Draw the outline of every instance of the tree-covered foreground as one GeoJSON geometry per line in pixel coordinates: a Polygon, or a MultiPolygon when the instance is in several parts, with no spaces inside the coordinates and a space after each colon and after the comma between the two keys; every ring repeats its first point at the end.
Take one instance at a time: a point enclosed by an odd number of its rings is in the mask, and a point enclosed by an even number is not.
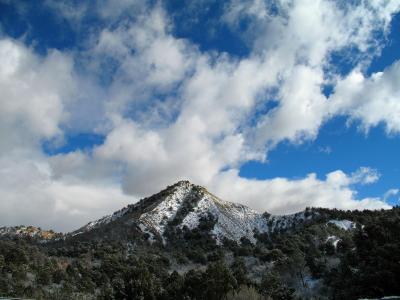
{"type": "Polygon", "coordinates": [[[244,299],[344,299],[377,298],[392,295],[400,295],[400,207],[389,210],[354,212],[322,209],[308,209],[306,213],[317,212],[317,217],[307,224],[295,224],[290,228],[270,234],[255,234],[257,241],[256,245],[243,238],[240,244],[227,239],[219,246],[209,232],[215,220],[208,218],[203,219],[199,227],[193,230],[183,229],[179,230],[171,224],[166,231],[167,241],[151,241],[145,236],[131,236],[126,239],[114,238],[102,239],[101,229],[95,237],[85,236],[43,243],[33,238],[3,237],[0,241],[0,296],[46,299],[244,299]],[[343,230],[327,221],[332,220],[352,220],[357,225],[353,230],[343,230]]]}

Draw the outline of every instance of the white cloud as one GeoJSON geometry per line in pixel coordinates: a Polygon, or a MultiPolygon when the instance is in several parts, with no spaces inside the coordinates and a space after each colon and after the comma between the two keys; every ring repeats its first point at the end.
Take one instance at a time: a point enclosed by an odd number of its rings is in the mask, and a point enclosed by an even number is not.
{"type": "Polygon", "coordinates": [[[320,70],[298,65],[294,68],[283,84],[280,90],[281,101],[279,106],[267,115],[257,124],[257,141],[267,141],[275,145],[282,140],[287,139],[293,142],[300,142],[305,139],[311,139],[315,138],[326,114],[326,99],[322,94],[320,88],[323,81],[323,75],[320,70]]]}
{"type": "Polygon", "coordinates": [[[381,175],[380,174],[377,170],[367,167],[360,167],[357,171],[351,174],[351,182],[353,183],[370,184],[374,183],[378,181],[381,175]]]}
{"type": "MultiPolygon", "coordinates": [[[[86,53],[88,58],[88,68],[99,76],[103,76],[105,71],[110,79],[110,85],[105,91],[107,95],[107,112],[111,114],[124,114],[128,109],[135,113],[135,118],[140,118],[139,113],[135,112],[132,107],[139,108],[162,105],[156,95],[163,95],[173,92],[193,68],[193,64],[198,54],[195,48],[184,40],[175,38],[169,33],[171,24],[159,4],[152,10],[140,16],[134,21],[129,20],[122,22],[117,26],[106,27],[102,29],[89,51],[86,53]]],[[[159,119],[153,120],[147,120],[152,111],[146,109],[141,121],[151,123],[160,121],[159,119]]]]}
{"type": "Polygon", "coordinates": [[[354,179],[348,175],[339,170],[327,174],[325,180],[318,179],[314,173],[307,175],[305,178],[292,180],[284,178],[277,178],[266,180],[252,180],[238,177],[237,171],[232,170],[221,175],[211,186],[211,190],[225,199],[246,204],[260,211],[266,211],[276,214],[284,214],[297,212],[307,207],[323,207],[343,209],[367,209],[390,208],[382,199],[376,198],[369,198],[357,199],[357,193],[350,186],[354,179]]]}
{"type": "Polygon", "coordinates": [[[90,220],[98,218],[137,200],[136,198],[123,194],[118,184],[111,182],[92,183],[88,182],[71,182],[53,178],[51,168],[43,157],[38,157],[22,159],[18,156],[14,157],[8,156],[0,159],[0,174],[2,179],[0,183],[0,217],[2,226],[7,225],[31,224],[45,228],[51,228],[57,230],[67,231],[76,229],[90,220]]]}
{"type": "MultiPolygon", "coordinates": [[[[136,199],[122,194],[119,184],[106,179],[74,181],[67,177],[56,176],[56,172],[63,169],[60,163],[56,164],[56,158],[52,158],[54,165],[49,165],[49,160],[41,151],[40,144],[43,139],[56,138],[63,135],[61,125],[68,121],[69,115],[65,108],[73,102],[72,97],[76,92],[77,83],[73,71],[71,58],[56,51],[50,51],[46,57],[39,57],[21,43],[10,39],[1,39],[0,44],[0,104],[0,184],[0,217],[3,225],[31,224],[59,230],[71,230],[84,223],[90,218],[96,218],[136,199]]],[[[75,159],[69,159],[68,169],[78,173],[71,162],[75,161],[75,167],[81,167],[83,161],[87,161],[86,155],[75,154],[71,154],[75,159]]],[[[95,178],[94,172],[90,173],[91,178],[95,178]]],[[[98,165],[92,168],[100,170],[98,165]]],[[[113,171],[109,169],[107,175],[113,171]]]]}
{"type": "Polygon", "coordinates": [[[398,61],[383,71],[373,74],[369,77],[365,77],[360,71],[356,70],[338,82],[336,88],[334,95],[332,97],[332,109],[340,113],[348,115],[353,119],[361,121],[362,126],[365,131],[380,124],[384,124],[388,133],[400,133],[400,120],[398,117],[400,114],[400,93],[399,89],[400,81],[400,62],[398,61]]]}
{"type": "MultiPolygon", "coordinates": [[[[250,19],[251,25],[249,31],[257,32],[253,41],[254,47],[253,51],[263,58],[265,66],[270,66],[260,71],[278,77],[280,82],[279,89],[279,106],[261,118],[257,126],[256,135],[258,143],[275,144],[285,139],[295,142],[300,142],[306,139],[314,139],[324,121],[338,114],[339,106],[335,101],[326,101],[321,89],[325,83],[335,82],[337,76],[336,71],[331,64],[330,55],[334,52],[341,52],[348,60],[355,59],[361,67],[367,65],[372,55],[380,54],[380,47],[384,44],[375,38],[376,32],[387,32],[391,14],[399,10],[400,1],[370,3],[362,2],[357,5],[351,4],[340,4],[334,1],[280,1],[277,6],[277,13],[273,13],[267,5],[264,12],[251,9],[258,1],[246,1],[249,11],[243,11],[243,1],[231,1],[227,14],[235,10],[236,5],[242,8],[234,20],[238,22],[243,18],[257,16],[250,19]],[[355,53],[354,49],[358,49],[359,53],[355,53]],[[347,52],[352,48],[354,52],[347,52]]],[[[389,114],[380,115],[378,101],[370,101],[376,106],[372,117],[362,112],[367,108],[354,106],[344,112],[347,116],[355,114],[371,123],[368,119],[377,118],[389,126],[393,121],[389,114]]],[[[396,93],[393,89],[387,93],[386,98],[396,99],[396,93]]],[[[362,88],[363,92],[368,93],[368,88],[362,88]]],[[[394,101],[391,101],[391,108],[395,107],[394,101]]],[[[232,14],[230,17],[232,25],[232,14]]]]}
{"type": "Polygon", "coordinates": [[[68,99],[73,83],[71,71],[72,63],[69,57],[52,50],[46,58],[41,59],[33,55],[30,50],[18,42],[10,39],[1,39],[0,44],[0,88],[1,92],[0,99],[1,106],[0,117],[1,148],[11,148],[17,144],[33,142],[40,137],[50,138],[62,133],[58,125],[68,117],[63,110],[63,100],[68,99]]]}

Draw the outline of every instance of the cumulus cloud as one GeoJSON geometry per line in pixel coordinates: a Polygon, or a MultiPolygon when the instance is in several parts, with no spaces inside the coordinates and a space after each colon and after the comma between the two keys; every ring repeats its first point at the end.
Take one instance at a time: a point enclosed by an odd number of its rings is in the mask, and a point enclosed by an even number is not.
{"type": "Polygon", "coordinates": [[[360,167],[356,172],[352,173],[351,180],[351,182],[356,183],[366,184],[370,184],[374,183],[378,181],[381,175],[380,174],[376,169],[374,169],[367,167],[360,167]]]}
{"type": "Polygon", "coordinates": [[[0,174],[2,179],[0,185],[0,217],[3,225],[34,224],[48,228],[67,230],[87,221],[89,215],[94,218],[107,213],[109,209],[134,201],[134,198],[123,195],[118,185],[110,181],[99,183],[83,181],[77,182],[70,182],[66,180],[57,180],[54,173],[57,169],[50,166],[48,157],[41,152],[40,144],[43,139],[54,138],[63,134],[62,124],[68,120],[68,112],[66,108],[69,104],[77,86],[73,72],[72,61],[70,57],[56,51],[50,51],[46,57],[40,57],[36,55],[28,48],[19,42],[11,39],[1,39],[0,44],[0,88],[2,92],[0,96],[0,174]]]}
{"type": "Polygon", "coordinates": [[[161,3],[151,4],[134,1],[120,1],[110,10],[111,1],[97,1],[92,11],[87,4],[80,4],[77,12],[72,11],[70,2],[46,2],[49,7],[72,23],[77,31],[82,30],[86,16],[91,13],[102,20],[85,40],[83,49],[77,49],[67,54],[49,49],[47,55],[39,56],[20,41],[4,38],[0,42],[0,102],[0,172],[9,179],[0,183],[0,217],[6,224],[31,223],[68,230],[154,192],[179,179],[188,179],[208,187],[222,198],[247,204],[254,208],[275,213],[289,213],[311,206],[335,207],[344,209],[389,207],[382,198],[358,199],[355,184],[373,184],[380,178],[378,171],[364,167],[349,175],[339,170],[326,174],[326,179],[320,179],[313,173],[301,179],[278,178],[266,180],[245,179],[239,176],[239,167],[248,160],[266,160],[269,151],[283,141],[298,143],[315,139],[323,123],[338,114],[360,121],[365,129],[384,123],[389,134],[399,132],[399,62],[380,72],[367,76],[363,71],[373,56],[379,54],[383,39],[377,39],[377,31],[385,37],[393,14],[400,9],[400,1],[378,1],[342,4],[334,1],[278,1],[275,6],[263,1],[231,1],[226,4],[221,20],[236,31],[243,20],[247,21],[248,29],[240,33],[251,50],[248,56],[240,58],[215,51],[201,51],[193,41],[174,36],[174,24],[161,3]],[[59,140],[68,132],[98,132],[105,136],[104,143],[87,152],[77,151],[50,157],[42,151],[40,145],[43,140],[59,140]],[[330,58],[334,52],[349,58],[350,48],[357,63],[349,74],[339,75],[330,58]],[[333,94],[326,98],[322,91],[325,84],[334,85],[333,94]],[[266,111],[262,109],[272,102],[277,105],[266,111]]]}
{"type": "Polygon", "coordinates": [[[237,171],[232,170],[221,175],[216,183],[211,186],[212,191],[215,191],[217,195],[224,195],[225,199],[241,203],[245,203],[254,208],[260,211],[267,211],[274,214],[284,214],[297,212],[307,207],[323,207],[345,209],[367,209],[390,208],[382,199],[376,198],[368,198],[358,199],[356,191],[353,190],[350,185],[357,182],[363,182],[363,178],[356,178],[339,170],[327,174],[325,180],[318,179],[314,172],[301,179],[292,180],[284,178],[276,178],[268,180],[252,180],[238,177],[237,171]]]}
{"type": "Polygon", "coordinates": [[[0,183],[0,217],[2,226],[7,226],[23,224],[31,224],[45,228],[52,228],[56,230],[68,231],[76,229],[91,219],[98,218],[137,200],[136,198],[123,194],[118,184],[111,182],[85,182],[54,178],[50,166],[44,157],[34,157],[23,159],[19,156],[9,156],[0,158],[0,174],[2,179],[0,183]]]}
{"type": "Polygon", "coordinates": [[[0,144],[0,152],[5,148],[9,151],[13,151],[15,146],[25,144],[33,143],[40,138],[50,138],[62,133],[58,124],[67,118],[63,108],[63,101],[69,98],[73,83],[72,77],[72,64],[70,58],[56,51],[51,51],[46,58],[42,59],[32,54],[30,50],[20,43],[11,39],[1,39],[0,44],[0,87],[1,91],[0,100],[1,104],[0,117],[0,130],[2,138],[0,144]]]}
{"type": "Polygon", "coordinates": [[[333,109],[340,113],[349,115],[352,119],[360,121],[362,125],[362,129],[366,131],[370,128],[383,123],[387,132],[391,134],[400,133],[400,121],[398,117],[400,113],[400,101],[399,103],[400,93],[398,87],[400,83],[400,62],[396,61],[394,64],[381,72],[375,73],[368,77],[364,76],[359,70],[355,70],[337,83],[335,92],[332,98],[333,109]]]}

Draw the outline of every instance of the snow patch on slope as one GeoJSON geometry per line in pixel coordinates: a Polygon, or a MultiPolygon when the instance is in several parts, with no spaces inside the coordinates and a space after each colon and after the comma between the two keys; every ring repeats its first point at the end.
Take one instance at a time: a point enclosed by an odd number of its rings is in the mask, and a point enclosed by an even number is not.
{"type": "Polygon", "coordinates": [[[141,200],[136,204],[129,206],[96,221],[91,222],[71,234],[76,235],[89,231],[119,219],[124,216],[129,216],[130,212],[136,212],[132,216],[132,220],[125,220],[127,225],[134,224],[144,233],[149,234],[150,241],[155,241],[156,237],[160,237],[162,242],[166,242],[164,235],[168,226],[176,226],[181,229],[185,227],[192,230],[198,227],[201,219],[211,215],[216,222],[211,232],[219,245],[226,238],[240,243],[242,237],[247,238],[251,243],[256,243],[255,232],[266,233],[290,229],[314,217],[315,212],[306,211],[291,215],[273,216],[257,212],[243,205],[221,200],[200,186],[194,185],[188,181],[180,181],[157,194],[141,200]]]}
{"type": "Polygon", "coordinates": [[[145,233],[149,235],[149,236],[148,240],[152,243],[153,242],[156,240],[154,234],[150,231],[148,229],[144,224],[140,224],[138,225],[140,229],[143,233],[145,233]]]}
{"type": "Polygon", "coordinates": [[[356,223],[348,220],[331,220],[326,224],[333,224],[339,228],[348,231],[346,230],[351,230],[356,228],[356,223]]]}
{"type": "Polygon", "coordinates": [[[294,214],[277,216],[270,216],[269,219],[268,224],[270,228],[270,232],[272,232],[289,229],[299,224],[304,223],[313,219],[313,217],[319,213],[313,212],[302,211],[294,214]]]}
{"type": "Polygon", "coordinates": [[[328,236],[326,240],[327,244],[329,242],[333,244],[333,245],[336,250],[338,242],[342,240],[338,237],[334,235],[330,235],[332,236],[328,236]]]}
{"type": "Polygon", "coordinates": [[[268,230],[267,220],[262,215],[251,209],[243,205],[223,201],[209,193],[204,193],[197,205],[183,220],[180,226],[182,228],[185,226],[191,229],[196,228],[199,224],[200,219],[210,214],[217,220],[212,232],[219,244],[221,243],[224,237],[240,243],[240,238],[245,237],[255,244],[254,231],[262,233],[268,230]]]}
{"type": "Polygon", "coordinates": [[[79,235],[83,233],[107,224],[118,219],[124,215],[129,211],[129,207],[125,207],[120,210],[117,211],[110,215],[107,215],[97,220],[90,222],[83,227],[78,230],[71,233],[71,236],[74,236],[79,235]]]}
{"type": "MultiPolygon", "coordinates": [[[[188,182],[183,182],[176,186],[173,192],[169,195],[152,210],[141,215],[139,220],[143,226],[144,224],[147,233],[149,229],[150,230],[155,230],[162,238],[166,227],[169,222],[173,220],[177,212],[186,198],[191,192],[193,186],[188,182]]],[[[144,230],[142,226],[141,227],[142,231],[144,230]]]]}
{"type": "Polygon", "coordinates": [[[88,223],[86,226],[86,227],[89,231],[90,229],[98,227],[100,225],[104,225],[116,220],[125,214],[129,209],[130,208],[126,207],[122,209],[113,213],[112,215],[108,215],[98,220],[88,223]]]}

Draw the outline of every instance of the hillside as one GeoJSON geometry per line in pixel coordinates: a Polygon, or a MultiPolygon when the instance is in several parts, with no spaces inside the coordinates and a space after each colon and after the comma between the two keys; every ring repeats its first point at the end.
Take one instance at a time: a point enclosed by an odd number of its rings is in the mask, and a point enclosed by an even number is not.
{"type": "Polygon", "coordinates": [[[156,194],[66,234],[45,231],[32,226],[6,227],[0,228],[0,296],[31,297],[41,299],[223,299],[321,299],[357,299],[363,297],[379,297],[400,294],[400,225],[399,208],[379,211],[342,211],[317,208],[310,208],[296,214],[284,216],[273,216],[267,213],[259,213],[243,205],[222,200],[202,187],[186,181],[181,181],[156,194]],[[243,298],[234,298],[241,293],[243,298]]]}
{"type": "MultiPolygon", "coordinates": [[[[273,216],[257,212],[243,205],[222,200],[209,192],[205,188],[193,184],[187,181],[181,181],[152,196],[144,199],[137,203],[124,208],[100,219],[89,223],[68,235],[75,237],[83,234],[87,237],[93,235],[98,231],[112,232],[111,236],[121,236],[122,232],[131,231],[138,231],[146,235],[150,242],[160,241],[165,244],[167,231],[171,229],[178,230],[193,230],[199,227],[200,223],[206,219],[216,221],[210,232],[217,244],[221,244],[225,238],[240,243],[241,238],[247,238],[252,244],[257,243],[253,233],[271,233],[277,230],[282,230],[306,220],[304,213],[285,216],[273,216]]],[[[102,239],[109,236],[103,232],[102,239]]],[[[308,219],[313,215],[309,214],[308,219]]]]}

